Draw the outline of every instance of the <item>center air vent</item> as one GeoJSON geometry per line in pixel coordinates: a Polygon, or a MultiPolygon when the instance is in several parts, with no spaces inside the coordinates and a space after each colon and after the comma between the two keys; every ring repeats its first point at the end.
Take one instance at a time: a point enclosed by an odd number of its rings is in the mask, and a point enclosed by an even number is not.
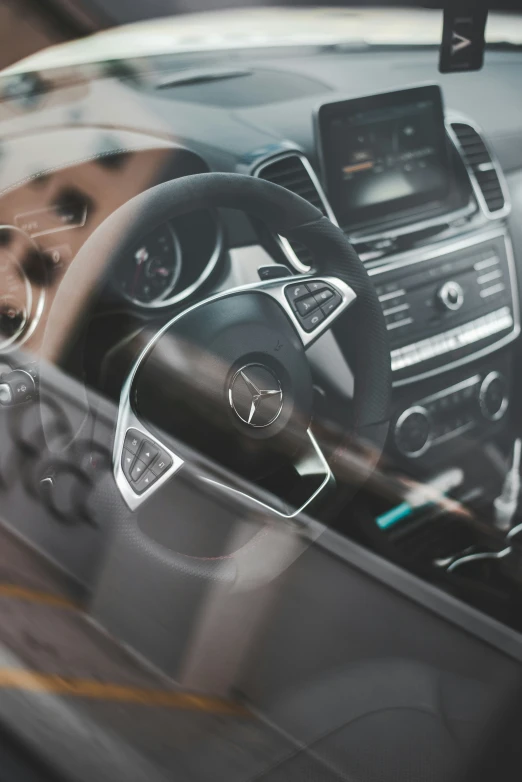
{"type": "Polygon", "coordinates": [[[471,177],[477,184],[478,192],[482,197],[484,210],[490,215],[497,217],[506,210],[507,204],[501,180],[502,175],[494,162],[485,142],[477,130],[467,123],[453,122],[451,126],[459,144],[461,153],[471,177]]]}
{"type": "MultiPolygon", "coordinates": [[[[255,172],[255,176],[282,186],[305,199],[315,206],[326,216],[336,224],[337,222],[319,182],[308,160],[301,155],[294,153],[289,153],[261,165],[255,172]]],[[[307,248],[296,242],[291,242],[280,236],[280,241],[284,251],[294,267],[301,271],[308,270],[312,263],[312,257],[307,248]]]]}

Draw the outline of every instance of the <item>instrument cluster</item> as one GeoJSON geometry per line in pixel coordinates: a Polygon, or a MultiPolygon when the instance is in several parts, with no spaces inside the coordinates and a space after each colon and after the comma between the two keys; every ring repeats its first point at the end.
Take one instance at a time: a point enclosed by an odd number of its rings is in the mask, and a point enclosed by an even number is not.
{"type": "Polygon", "coordinates": [[[0,226],[0,353],[6,353],[25,342],[37,326],[43,310],[45,299],[46,280],[45,265],[38,248],[24,232],[12,226],[0,226]]]}
{"type": "Polygon", "coordinates": [[[197,289],[210,275],[219,258],[222,245],[221,227],[215,214],[208,211],[199,211],[160,225],[144,237],[118,265],[113,273],[112,282],[118,294],[137,307],[155,309],[168,307],[184,299],[197,289]]]}

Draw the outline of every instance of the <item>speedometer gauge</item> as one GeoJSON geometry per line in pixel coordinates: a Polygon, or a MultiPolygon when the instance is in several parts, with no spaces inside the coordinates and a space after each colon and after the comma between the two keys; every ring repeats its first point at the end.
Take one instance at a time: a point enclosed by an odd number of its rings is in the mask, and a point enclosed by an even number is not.
{"type": "Polygon", "coordinates": [[[171,296],[176,286],[181,270],[181,250],[176,234],[168,223],[156,229],[145,237],[118,266],[115,275],[115,282],[122,294],[130,301],[145,306],[155,306],[171,296]]]}
{"type": "Polygon", "coordinates": [[[6,352],[20,345],[34,330],[41,314],[45,297],[40,266],[42,262],[37,248],[25,234],[12,226],[0,226],[0,352],[6,352]],[[40,285],[32,285],[27,272],[28,267],[37,272],[40,285]]]}

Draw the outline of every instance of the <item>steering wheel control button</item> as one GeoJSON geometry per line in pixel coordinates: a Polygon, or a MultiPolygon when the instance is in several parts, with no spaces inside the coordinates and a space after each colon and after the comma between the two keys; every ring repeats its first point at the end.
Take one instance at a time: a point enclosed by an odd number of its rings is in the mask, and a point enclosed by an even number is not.
{"type": "Polygon", "coordinates": [[[321,309],[326,318],[340,305],[342,300],[341,296],[337,293],[333,293],[326,303],[321,306],[321,309]]]}
{"type": "Polygon", "coordinates": [[[323,304],[324,303],[334,296],[334,292],[329,288],[325,288],[325,289],[318,292],[314,297],[319,304],[323,304]]]}
{"type": "Polygon", "coordinates": [[[143,475],[147,468],[144,462],[137,458],[132,468],[130,473],[132,481],[137,481],[143,475]]]}
{"type": "Polygon", "coordinates": [[[129,430],[126,435],[124,443],[124,448],[128,450],[131,454],[135,455],[137,454],[143,439],[141,435],[135,430],[129,430]]]}
{"type": "Polygon", "coordinates": [[[319,307],[316,311],[305,317],[300,318],[299,320],[301,327],[307,332],[311,332],[325,319],[325,315],[319,307]]]}
{"type": "Polygon", "coordinates": [[[309,291],[314,294],[325,289],[327,287],[325,283],[321,281],[314,281],[306,283],[306,286],[309,291]]]}
{"type": "Polygon", "coordinates": [[[152,463],[159,453],[159,449],[150,442],[148,441],[144,441],[141,447],[139,454],[139,459],[148,467],[152,463]]]}
{"type": "Polygon", "coordinates": [[[135,456],[128,450],[124,449],[122,456],[122,467],[125,477],[129,480],[131,480],[131,471],[135,456]]]}
{"type": "Polygon", "coordinates": [[[286,296],[290,303],[293,303],[305,296],[309,295],[309,291],[308,287],[304,284],[300,284],[296,285],[291,285],[287,287],[285,292],[286,296]]]}
{"type": "Polygon", "coordinates": [[[160,451],[158,456],[151,466],[150,469],[154,476],[159,477],[169,469],[172,465],[172,460],[169,455],[164,452],[165,451],[160,451]]]}
{"type": "Polygon", "coordinates": [[[290,285],[285,290],[286,296],[290,303],[297,319],[303,330],[310,333],[335,311],[342,303],[342,297],[334,287],[326,282],[319,280],[314,280],[302,285],[290,285]]]}
{"type": "Polygon", "coordinates": [[[136,493],[141,494],[147,490],[157,479],[157,476],[154,475],[151,470],[146,470],[143,474],[133,485],[133,488],[136,493]]]}
{"type": "Polygon", "coordinates": [[[308,296],[308,297],[296,302],[296,308],[299,315],[304,316],[308,315],[311,312],[318,306],[318,303],[315,296],[308,296]]]}

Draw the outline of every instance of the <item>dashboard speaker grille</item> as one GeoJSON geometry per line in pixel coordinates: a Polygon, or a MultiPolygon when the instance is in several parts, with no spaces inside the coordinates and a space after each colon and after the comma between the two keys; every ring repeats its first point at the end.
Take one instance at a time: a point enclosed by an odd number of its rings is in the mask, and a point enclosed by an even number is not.
{"type": "MultiPolygon", "coordinates": [[[[282,186],[302,197],[314,205],[326,216],[335,222],[335,219],[312,169],[306,158],[295,153],[290,153],[263,164],[256,169],[255,176],[282,186]]],[[[309,251],[302,245],[295,242],[285,242],[284,247],[289,255],[293,254],[296,258],[289,257],[295,263],[295,259],[304,267],[310,267],[312,263],[312,257],[309,251]]]]}
{"type": "Polygon", "coordinates": [[[451,125],[459,143],[464,160],[475,179],[489,213],[494,214],[505,209],[506,201],[498,171],[484,140],[476,129],[468,124],[458,122],[451,125]]]}

